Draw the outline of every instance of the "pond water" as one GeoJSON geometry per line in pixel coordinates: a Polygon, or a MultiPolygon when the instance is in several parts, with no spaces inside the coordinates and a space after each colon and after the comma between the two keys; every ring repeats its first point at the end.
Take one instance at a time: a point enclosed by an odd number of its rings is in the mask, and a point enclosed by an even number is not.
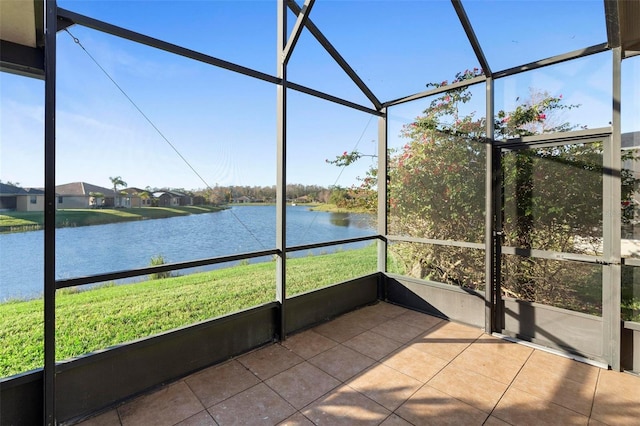
{"type": "MultiPolygon", "coordinates": [[[[162,255],[167,263],[187,261],[275,248],[276,234],[276,206],[235,206],[230,209],[214,213],[202,214],[171,218],[72,228],[56,229],[56,279],[71,278],[148,266],[152,257],[162,255]]],[[[33,231],[13,234],[0,234],[0,301],[15,298],[34,298],[43,294],[44,231],[33,231]]],[[[288,206],[287,211],[287,245],[291,246],[366,236],[375,234],[375,226],[370,215],[362,214],[314,212],[303,206],[288,206]]],[[[327,247],[315,252],[330,252],[338,247],[327,247]]],[[[371,243],[351,244],[349,249],[370,244],[371,243]]]]}

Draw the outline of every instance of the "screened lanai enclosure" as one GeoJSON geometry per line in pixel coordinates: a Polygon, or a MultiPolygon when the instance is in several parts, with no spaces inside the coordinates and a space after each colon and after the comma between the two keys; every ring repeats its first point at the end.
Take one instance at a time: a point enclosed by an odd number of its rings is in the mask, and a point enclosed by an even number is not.
{"type": "Polygon", "coordinates": [[[0,424],[70,423],[159,386],[361,307],[383,301],[482,329],[487,334],[544,348],[602,368],[634,374],[640,373],[640,195],[640,2],[619,0],[573,2],[407,1],[184,1],[107,2],[12,0],[0,2],[1,266],[0,424]],[[92,226],[92,217],[108,212],[119,217],[114,223],[92,226]],[[339,206],[340,213],[310,209],[310,204],[339,206]],[[161,206],[182,217],[158,218],[161,206]]]}

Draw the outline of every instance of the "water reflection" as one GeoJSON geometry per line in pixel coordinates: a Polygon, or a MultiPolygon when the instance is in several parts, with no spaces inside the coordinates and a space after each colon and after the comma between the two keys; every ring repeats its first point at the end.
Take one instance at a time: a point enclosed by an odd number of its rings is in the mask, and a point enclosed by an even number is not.
{"type": "Polygon", "coordinates": [[[348,227],[350,225],[351,221],[349,213],[342,213],[332,212],[329,219],[331,224],[338,226],[348,227]]]}

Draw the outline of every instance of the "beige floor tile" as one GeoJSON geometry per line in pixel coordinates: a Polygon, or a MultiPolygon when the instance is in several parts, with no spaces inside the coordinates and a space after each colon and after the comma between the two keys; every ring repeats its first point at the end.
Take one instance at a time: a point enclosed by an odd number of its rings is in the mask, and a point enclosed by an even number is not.
{"type": "Polygon", "coordinates": [[[174,426],[217,426],[217,424],[208,412],[205,410],[193,416],[188,418],[177,424],[174,426]]]}
{"type": "Polygon", "coordinates": [[[401,343],[378,334],[371,331],[366,331],[343,343],[343,345],[355,350],[372,358],[379,360],[397,349],[401,346],[401,343]]]}
{"type": "Polygon", "coordinates": [[[187,377],[185,381],[202,403],[207,408],[217,403],[259,383],[260,381],[256,376],[236,360],[232,360],[223,364],[211,367],[187,377]]]}
{"type": "Polygon", "coordinates": [[[533,350],[529,348],[523,347],[528,350],[523,352],[520,348],[514,351],[508,346],[520,347],[521,346],[510,342],[490,344],[486,339],[480,338],[469,346],[458,356],[451,363],[459,368],[464,368],[476,372],[485,376],[506,384],[510,384],[522,368],[528,357],[533,350]]]}
{"type": "Polygon", "coordinates": [[[421,336],[408,343],[408,346],[428,354],[442,359],[449,362],[462,353],[470,344],[461,342],[459,339],[451,338],[452,339],[428,336],[421,336]]]}
{"type": "Polygon", "coordinates": [[[279,423],[279,426],[314,426],[314,424],[301,413],[297,412],[292,416],[285,420],[281,423],[279,423]]]}
{"type": "Polygon", "coordinates": [[[511,386],[534,395],[538,397],[570,409],[584,415],[589,416],[591,411],[594,399],[595,387],[596,383],[579,383],[569,378],[557,375],[553,368],[540,369],[538,364],[527,364],[516,377],[511,386]]]}
{"type": "Polygon", "coordinates": [[[121,425],[119,417],[117,411],[113,409],[97,416],[88,419],[84,421],[80,422],[75,425],[79,426],[119,426],[121,425]]]}
{"type": "Polygon", "coordinates": [[[380,302],[372,307],[375,312],[379,314],[388,318],[394,318],[400,315],[411,311],[407,309],[397,305],[385,302],[380,302]]]}
{"type": "Polygon", "coordinates": [[[452,323],[444,323],[433,328],[410,342],[408,346],[437,357],[450,362],[478,338],[481,332],[478,330],[452,323]]]}
{"type": "Polygon", "coordinates": [[[376,308],[376,306],[368,306],[346,314],[345,313],[345,317],[359,326],[366,329],[370,329],[388,320],[388,317],[380,314],[376,308]]]}
{"type": "Polygon", "coordinates": [[[509,388],[494,410],[492,415],[502,420],[514,425],[587,425],[588,417],[580,414],[573,411],[537,397],[531,394],[515,388],[509,388]]]}
{"type": "Polygon", "coordinates": [[[545,370],[549,373],[563,378],[570,379],[576,382],[591,385],[595,385],[598,375],[600,369],[596,367],[547,352],[540,350],[535,350],[524,365],[523,370],[532,367],[541,370],[545,370]]]}
{"type": "Polygon", "coordinates": [[[442,337],[449,337],[463,341],[470,344],[473,343],[485,333],[482,329],[454,322],[444,322],[429,330],[425,334],[442,337]]]}
{"type": "Polygon", "coordinates": [[[608,425],[623,426],[636,426],[640,424],[640,408],[635,405],[618,404],[606,404],[604,405],[596,404],[591,414],[591,419],[608,425]]]}
{"type": "Polygon", "coordinates": [[[613,396],[621,397],[637,404],[640,404],[640,377],[624,373],[615,372],[610,370],[600,370],[598,382],[598,393],[602,396],[615,397],[613,396]]]}
{"type": "Polygon", "coordinates": [[[418,336],[424,331],[422,328],[413,326],[394,319],[383,322],[371,330],[371,331],[404,344],[418,336]]]}
{"type": "Polygon", "coordinates": [[[119,407],[118,411],[123,426],[134,425],[173,425],[194,415],[201,411],[205,408],[183,380],[165,387],[151,394],[145,395],[135,399],[119,407]]]}
{"type": "Polygon", "coordinates": [[[414,311],[406,311],[393,319],[411,326],[416,327],[422,330],[422,331],[426,331],[436,326],[441,325],[447,322],[439,318],[414,311]]]}
{"type": "Polygon", "coordinates": [[[337,342],[322,335],[312,330],[308,330],[289,337],[282,343],[282,345],[305,359],[311,358],[337,345],[337,342]]]}
{"type": "Polygon", "coordinates": [[[209,408],[209,412],[220,426],[235,425],[275,425],[291,416],[296,410],[276,393],[266,385],[261,383],[209,408]]]}
{"type": "Polygon", "coordinates": [[[443,368],[447,365],[447,361],[437,357],[428,354],[411,347],[403,347],[388,356],[381,361],[383,364],[425,383],[429,380],[443,368]]]}
{"type": "Polygon", "coordinates": [[[427,385],[420,389],[399,408],[394,412],[404,419],[415,425],[482,425],[489,415],[482,411],[427,385]]]}
{"type": "Polygon", "coordinates": [[[261,380],[265,380],[303,361],[301,357],[288,349],[278,344],[273,344],[239,357],[238,361],[247,368],[261,380]]]}
{"type": "Polygon", "coordinates": [[[396,414],[392,414],[383,422],[382,422],[380,426],[413,426],[408,422],[397,415],[396,414]]]}
{"type": "Polygon", "coordinates": [[[308,407],[301,412],[316,425],[346,426],[357,425],[378,425],[390,415],[390,411],[348,386],[343,386],[326,395],[308,406],[308,407]]]}
{"type": "Polygon", "coordinates": [[[640,425],[640,378],[623,373],[603,370],[600,373],[595,394],[594,402],[591,414],[592,418],[601,422],[611,425],[640,425]]]}
{"type": "Polygon", "coordinates": [[[332,376],[343,382],[366,369],[366,368],[375,363],[375,360],[344,346],[340,345],[322,353],[308,361],[332,376]]]}
{"type": "Polygon", "coordinates": [[[422,382],[419,381],[382,364],[377,364],[350,380],[347,384],[391,411],[397,408],[422,386],[422,382]]]}
{"type": "Polygon", "coordinates": [[[304,407],[313,401],[341,384],[341,382],[314,366],[307,362],[303,362],[265,381],[264,382],[298,410],[304,407]]]}
{"type": "Polygon", "coordinates": [[[523,363],[532,355],[534,349],[530,347],[486,334],[481,334],[472,345],[473,347],[477,347],[485,352],[498,355],[504,358],[508,358],[523,363]]]}
{"type": "Polygon", "coordinates": [[[461,369],[450,364],[428,382],[428,385],[485,412],[490,413],[496,405],[506,390],[508,385],[497,381],[475,372],[465,369],[461,369]]]}
{"type": "Polygon", "coordinates": [[[438,342],[435,341],[431,338],[421,338],[415,340],[409,344],[410,347],[449,362],[461,353],[467,346],[467,344],[459,343],[447,343],[442,341],[438,342]]]}
{"type": "Polygon", "coordinates": [[[337,342],[341,343],[350,339],[368,330],[367,329],[356,324],[347,317],[343,316],[316,327],[313,330],[320,334],[337,342]]]}

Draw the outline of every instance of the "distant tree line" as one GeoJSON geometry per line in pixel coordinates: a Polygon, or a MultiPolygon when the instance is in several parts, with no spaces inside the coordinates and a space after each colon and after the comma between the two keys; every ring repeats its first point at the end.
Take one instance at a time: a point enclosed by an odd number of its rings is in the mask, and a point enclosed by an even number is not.
{"type": "MultiPolygon", "coordinates": [[[[203,198],[207,204],[221,204],[230,203],[243,197],[245,197],[252,202],[257,202],[272,203],[276,201],[277,190],[275,185],[269,186],[222,186],[216,185],[212,187],[190,191],[182,189],[175,189],[176,191],[203,198]]],[[[331,195],[334,188],[328,188],[317,185],[289,184],[286,187],[286,198],[289,200],[298,200],[302,199],[308,202],[317,202],[326,203],[330,201],[331,195]]]]}

